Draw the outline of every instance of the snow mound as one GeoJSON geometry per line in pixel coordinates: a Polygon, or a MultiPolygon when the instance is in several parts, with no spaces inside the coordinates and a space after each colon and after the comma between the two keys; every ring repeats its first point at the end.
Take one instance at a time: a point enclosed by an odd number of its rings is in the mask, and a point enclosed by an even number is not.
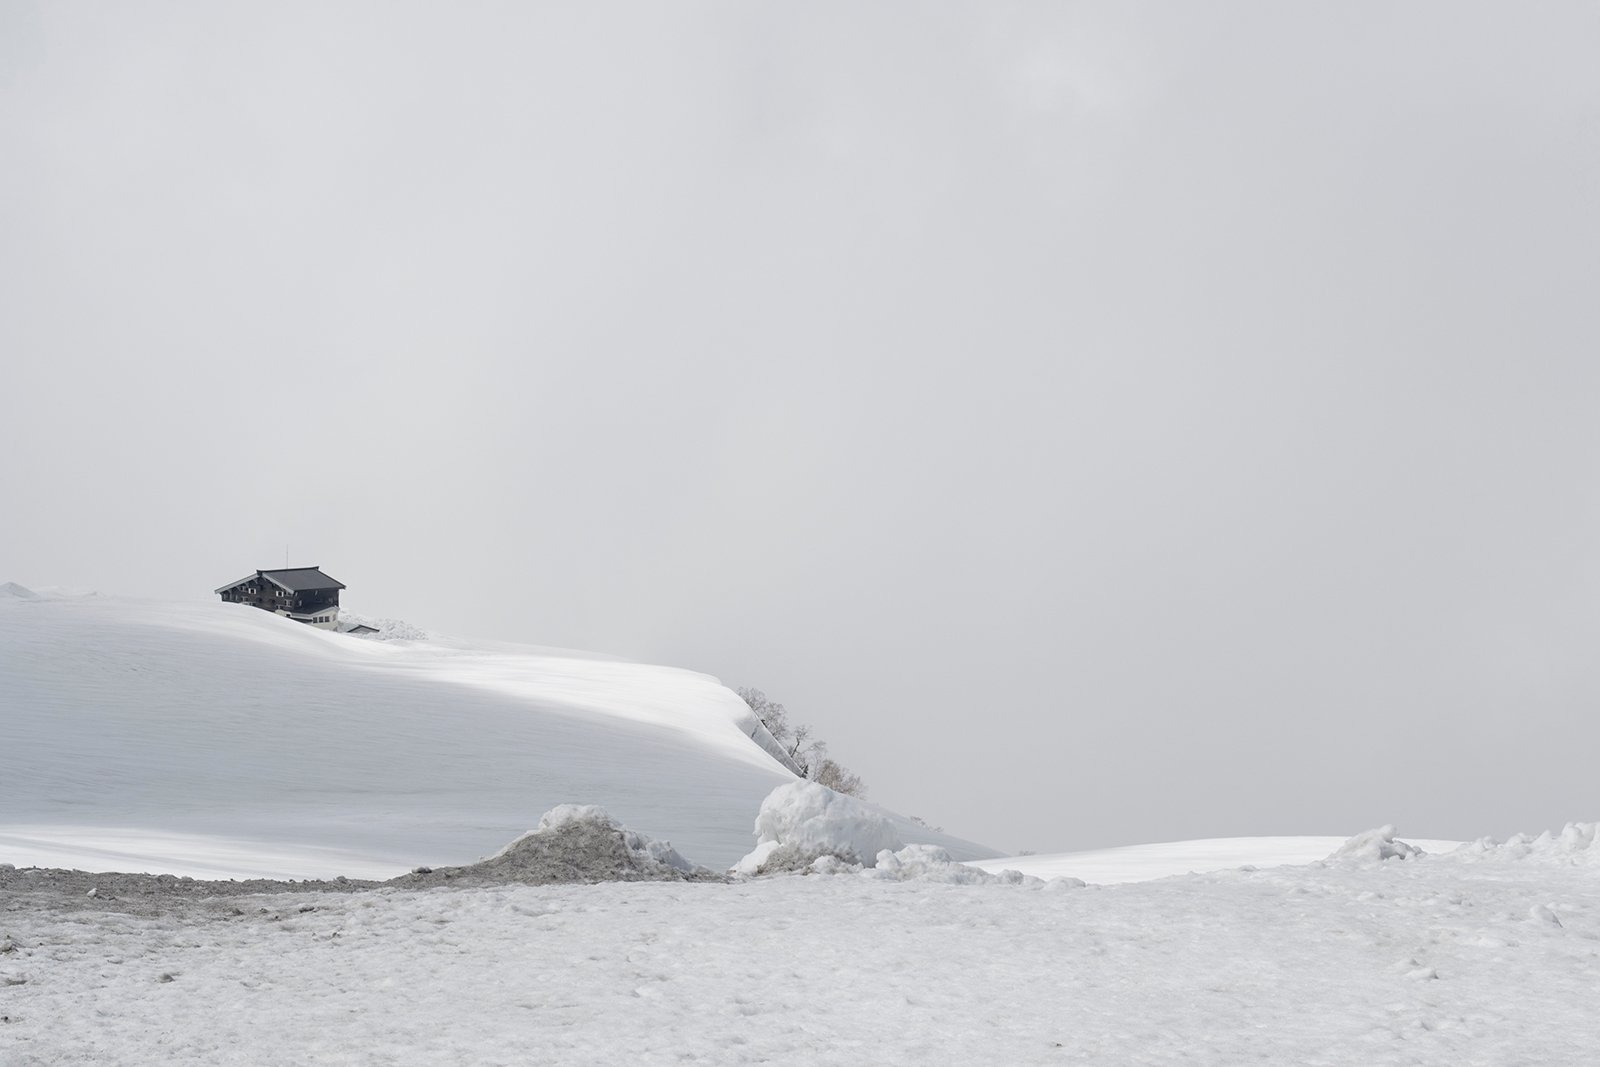
{"type": "Polygon", "coordinates": [[[8,581],[0,584],[0,599],[7,599],[36,600],[40,597],[33,591],[16,583],[8,581]]]}
{"type": "Polygon", "coordinates": [[[444,884],[458,885],[592,883],[612,881],[655,881],[720,880],[720,876],[687,860],[666,842],[656,841],[624,827],[598,806],[563,804],[541,815],[537,828],[521,836],[487,859],[462,867],[421,868],[395,882],[410,886],[444,884]]]}
{"type": "Polygon", "coordinates": [[[1391,824],[1354,835],[1328,857],[1329,862],[1344,861],[1362,863],[1374,863],[1394,859],[1409,859],[1426,855],[1421,849],[1395,838],[1396,829],[1391,824]]]}
{"type": "Polygon", "coordinates": [[[844,863],[871,867],[885,850],[891,853],[906,847],[890,820],[857,800],[816,783],[803,781],[778,786],[764,799],[755,822],[756,848],[733,867],[735,874],[754,875],[809,868],[819,857],[832,856],[844,863]]]}

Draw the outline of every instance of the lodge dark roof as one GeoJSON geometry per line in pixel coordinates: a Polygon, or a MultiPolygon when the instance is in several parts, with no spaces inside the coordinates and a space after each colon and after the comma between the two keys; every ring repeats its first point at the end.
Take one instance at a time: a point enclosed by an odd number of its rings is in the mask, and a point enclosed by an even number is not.
{"type": "Polygon", "coordinates": [[[264,576],[292,592],[325,590],[345,588],[344,584],[321,572],[318,567],[314,567],[271,570],[260,572],[264,576]]]}
{"type": "Polygon", "coordinates": [[[313,567],[260,570],[214,591],[219,593],[262,577],[290,592],[333,590],[346,588],[344,584],[321,572],[318,567],[313,567]]]}

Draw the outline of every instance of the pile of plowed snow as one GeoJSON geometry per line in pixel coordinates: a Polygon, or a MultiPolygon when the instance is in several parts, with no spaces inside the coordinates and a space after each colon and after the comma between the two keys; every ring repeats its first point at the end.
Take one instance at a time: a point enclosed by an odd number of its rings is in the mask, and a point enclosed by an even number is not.
{"type": "Polygon", "coordinates": [[[1407,859],[1427,855],[1424,850],[1407,842],[1396,839],[1394,825],[1388,825],[1353,836],[1331,854],[1325,862],[1336,863],[1367,863],[1380,862],[1392,859],[1407,859]]]}
{"type": "Polygon", "coordinates": [[[666,842],[658,842],[624,827],[597,805],[559,805],[541,817],[537,829],[524,834],[493,856],[470,865],[433,869],[421,868],[393,882],[408,885],[454,885],[592,883],[612,881],[722,881],[722,876],[688,861],[666,842]]]}
{"type": "Polygon", "coordinates": [[[805,868],[821,857],[830,857],[848,865],[871,866],[880,852],[900,850],[906,844],[890,821],[860,801],[813,782],[799,781],[774,788],[763,801],[755,822],[757,846],[734,865],[734,872],[746,875],[768,874],[805,868]]]}
{"type": "MultiPolygon", "coordinates": [[[[813,782],[801,781],[777,787],[764,800],[755,822],[757,846],[734,866],[733,874],[755,877],[791,872],[828,875],[854,874],[877,881],[909,881],[972,885],[1002,884],[1044,886],[1046,881],[1007,869],[993,873],[956,861],[945,848],[925,843],[906,843],[893,823],[866,803],[813,782]]],[[[1059,878],[1051,881],[1052,888],[1082,887],[1085,883],[1077,878],[1059,878]]]]}

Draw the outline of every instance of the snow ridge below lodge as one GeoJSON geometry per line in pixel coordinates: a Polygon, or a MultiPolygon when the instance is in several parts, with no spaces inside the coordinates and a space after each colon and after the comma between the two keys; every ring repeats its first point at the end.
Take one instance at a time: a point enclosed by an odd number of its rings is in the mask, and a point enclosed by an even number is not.
{"type": "MultiPolygon", "coordinates": [[[[198,877],[390,877],[418,865],[466,864],[495,852],[561,803],[599,804],[628,826],[675,848],[695,863],[725,869],[752,848],[752,820],[769,792],[796,777],[761,746],[772,743],[741,699],[706,674],[574,651],[442,638],[379,641],[321,630],[232,605],[40,594],[10,585],[0,597],[0,696],[6,708],[0,758],[0,861],[24,865],[156,871],[198,877]]],[[[994,858],[996,851],[924,827],[872,805],[906,841],[937,845],[959,860],[994,858]]]]}

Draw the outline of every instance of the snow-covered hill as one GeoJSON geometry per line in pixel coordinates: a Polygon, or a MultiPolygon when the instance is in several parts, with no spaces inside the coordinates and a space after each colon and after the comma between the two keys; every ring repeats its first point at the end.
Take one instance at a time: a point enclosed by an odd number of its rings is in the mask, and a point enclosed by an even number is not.
{"type": "MultiPolygon", "coordinates": [[[[741,699],[714,679],[694,672],[568,651],[441,639],[380,641],[317,630],[257,610],[208,602],[156,602],[96,596],[35,596],[17,587],[0,599],[0,862],[230,877],[392,876],[413,866],[464,863],[488,855],[534,825],[541,813],[561,803],[600,804],[632,828],[671,843],[694,862],[724,868],[751,849],[753,822],[764,795],[794,777],[750,738],[758,726],[741,699]]],[[[996,852],[892,818],[906,840],[937,842],[958,858],[991,857],[996,852]]]]}

